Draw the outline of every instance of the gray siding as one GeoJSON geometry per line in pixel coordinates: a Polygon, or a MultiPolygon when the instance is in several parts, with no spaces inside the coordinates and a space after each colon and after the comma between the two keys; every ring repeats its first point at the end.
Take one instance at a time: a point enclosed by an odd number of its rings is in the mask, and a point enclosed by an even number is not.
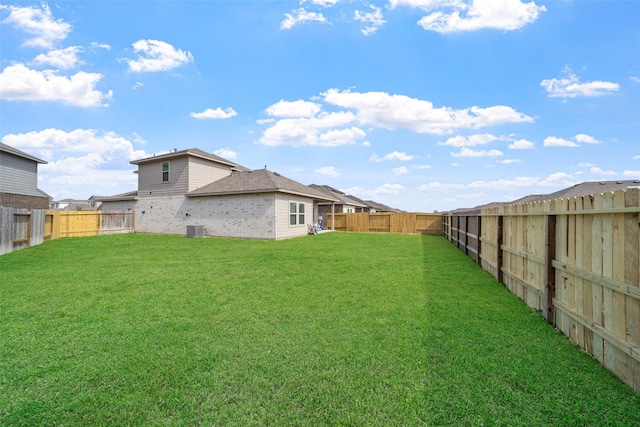
{"type": "Polygon", "coordinates": [[[189,178],[188,191],[192,191],[196,189],[204,186],[231,174],[231,168],[228,166],[219,164],[203,159],[195,157],[190,157],[189,164],[189,178]]]}
{"type": "Polygon", "coordinates": [[[4,152],[0,152],[0,192],[42,197],[42,193],[38,192],[37,187],[37,162],[4,152]]]}
{"type": "Polygon", "coordinates": [[[146,162],[139,165],[138,170],[138,197],[142,198],[146,197],[184,195],[188,190],[188,156],[173,158],[168,160],[170,163],[169,182],[162,182],[162,166],[163,160],[146,162]]]}

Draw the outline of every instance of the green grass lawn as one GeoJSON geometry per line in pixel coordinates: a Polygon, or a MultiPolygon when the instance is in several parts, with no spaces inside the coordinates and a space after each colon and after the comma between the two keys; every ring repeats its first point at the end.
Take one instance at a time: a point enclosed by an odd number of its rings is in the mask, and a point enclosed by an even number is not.
{"type": "Polygon", "coordinates": [[[541,425],[640,425],[640,396],[559,333],[442,237],[345,233],[326,233],[279,242],[145,235],[123,235],[57,240],[0,257],[0,426],[247,425],[303,426],[364,425],[541,425]]]}

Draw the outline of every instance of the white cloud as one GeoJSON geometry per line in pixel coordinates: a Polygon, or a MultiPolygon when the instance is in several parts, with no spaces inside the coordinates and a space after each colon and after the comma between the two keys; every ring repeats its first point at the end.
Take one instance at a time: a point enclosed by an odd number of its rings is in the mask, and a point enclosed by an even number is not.
{"type": "Polygon", "coordinates": [[[460,135],[449,138],[443,143],[439,143],[439,145],[451,146],[458,147],[474,147],[474,146],[487,144],[496,140],[501,139],[496,136],[489,134],[475,134],[477,135],[462,136],[460,135]]]}
{"type": "Polygon", "coordinates": [[[580,97],[594,97],[608,95],[612,94],[620,89],[619,84],[611,82],[601,81],[594,81],[581,83],[579,78],[566,66],[562,71],[566,76],[559,79],[545,79],[540,84],[547,92],[549,97],[571,98],[580,97]]]}
{"type": "Polygon", "coordinates": [[[535,144],[532,142],[527,140],[521,139],[519,139],[510,144],[509,144],[508,148],[511,149],[515,150],[524,149],[531,149],[535,148],[535,144]]]}
{"type": "Polygon", "coordinates": [[[306,118],[289,118],[278,120],[263,132],[259,142],[269,146],[279,146],[283,145],[296,146],[310,145],[315,146],[334,146],[355,143],[357,139],[365,136],[364,130],[354,127],[343,129],[336,129],[351,123],[355,120],[355,116],[349,112],[341,112],[329,113],[323,112],[316,117],[306,118]]]}
{"type": "Polygon", "coordinates": [[[374,190],[374,194],[378,195],[383,194],[397,194],[401,192],[406,188],[400,184],[392,184],[386,183],[379,187],[378,187],[374,190]]]}
{"type": "Polygon", "coordinates": [[[280,100],[280,101],[266,108],[265,112],[269,115],[272,116],[287,118],[293,118],[312,117],[319,113],[321,109],[320,105],[315,103],[301,100],[295,101],[290,101],[280,100]]]}
{"type": "Polygon", "coordinates": [[[490,188],[496,190],[501,190],[525,187],[536,185],[541,179],[537,177],[517,177],[511,180],[507,179],[502,179],[491,181],[473,181],[470,185],[469,183],[469,188],[490,188]]]}
{"type": "Polygon", "coordinates": [[[610,170],[604,170],[598,167],[594,166],[590,168],[590,173],[599,175],[608,176],[614,176],[618,174],[614,171],[610,170]]]}
{"type": "Polygon", "coordinates": [[[325,166],[327,167],[322,167],[314,170],[314,172],[323,175],[328,176],[334,178],[341,176],[341,173],[333,166],[325,166]]]}
{"type": "Polygon", "coordinates": [[[91,45],[94,48],[98,48],[107,50],[111,50],[111,46],[107,44],[104,43],[92,42],[91,45]]]}
{"type": "Polygon", "coordinates": [[[580,143],[595,144],[597,144],[601,142],[589,135],[583,134],[579,134],[575,136],[575,140],[580,143]]]}
{"type": "Polygon", "coordinates": [[[635,160],[640,160],[640,155],[637,155],[632,158],[635,160]]]}
{"type": "Polygon", "coordinates": [[[15,64],[7,67],[0,74],[0,99],[15,101],[58,101],[74,106],[85,107],[108,106],[102,102],[112,97],[111,90],[106,94],[95,89],[103,75],[96,73],[79,72],[69,77],[61,76],[50,70],[38,71],[30,69],[22,64],[15,64]]]}
{"type": "Polygon", "coordinates": [[[539,182],[538,185],[543,186],[562,187],[566,187],[571,186],[577,184],[577,181],[570,175],[566,173],[562,172],[557,172],[548,176],[544,179],[539,182]]]}
{"type": "Polygon", "coordinates": [[[553,136],[549,136],[544,139],[544,141],[543,145],[546,147],[579,147],[579,144],[576,143],[572,141],[566,139],[553,136]]]}
{"type": "Polygon", "coordinates": [[[504,159],[497,162],[500,164],[507,164],[520,163],[523,161],[519,159],[504,159]]]}
{"type": "Polygon", "coordinates": [[[0,10],[9,10],[9,15],[2,22],[2,24],[8,24],[28,34],[33,37],[26,40],[24,45],[29,47],[52,48],[56,43],[65,39],[72,29],[72,26],[61,19],[55,19],[46,3],[41,3],[41,8],[30,6],[25,7],[0,5],[0,10]]]}
{"type": "MultiPolygon", "coordinates": [[[[360,93],[331,89],[321,95],[326,103],[354,111],[325,112],[321,103],[300,100],[296,101],[281,100],[265,109],[266,114],[282,119],[257,120],[257,124],[270,124],[263,132],[258,142],[265,145],[276,146],[280,145],[301,146],[309,145],[332,146],[351,144],[366,136],[360,126],[342,127],[356,122],[361,125],[390,129],[403,128],[419,133],[446,133],[461,128],[475,128],[509,123],[532,122],[532,118],[505,106],[495,106],[484,108],[474,106],[464,110],[454,110],[448,107],[434,108],[430,102],[399,95],[392,95],[382,92],[374,92],[360,93]]],[[[487,134],[467,136],[466,144],[477,144],[503,138],[487,134]]],[[[366,141],[363,146],[371,146],[366,141]]]]}
{"type": "Polygon", "coordinates": [[[393,168],[392,171],[393,175],[399,175],[397,176],[405,175],[409,173],[409,169],[407,167],[403,166],[401,167],[393,168]]]}
{"type": "Polygon", "coordinates": [[[533,122],[532,118],[506,106],[495,106],[484,108],[475,106],[461,110],[455,110],[449,107],[434,108],[432,102],[413,98],[403,95],[393,95],[383,92],[374,92],[360,93],[347,90],[330,89],[321,95],[327,103],[341,107],[356,110],[357,120],[361,123],[387,129],[404,128],[420,133],[429,133],[440,134],[462,128],[475,128],[499,125],[509,123],[533,122]]]}
{"type": "Polygon", "coordinates": [[[424,10],[429,14],[419,19],[418,24],[426,30],[444,33],[481,30],[482,29],[517,30],[536,20],[541,13],[547,10],[544,6],[538,6],[533,2],[524,3],[518,0],[390,0],[389,4],[391,8],[401,5],[424,10]]]}
{"type": "Polygon", "coordinates": [[[365,141],[360,144],[364,147],[371,147],[371,143],[369,141],[365,141]]]}
{"type": "Polygon", "coordinates": [[[205,109],[203,112],[197,113],[191,112],[190,115],[192,118],[201,119],[227,119],[233,117],[237,115],[237,113],[234,109],[230,107],[223,110],[219,107],[214,110],[210,108],[205,109]]]}
{"type": "Polygon", "coordinates": [[[369,4],[368,6],[371,8],[371,12],[361,12],[357,9],[354,14],[354,19],[358,21],[364,25],[361,31],[363,35],[367,36],[373,34],[379,30],[386,22],[383,16],[380,8],[374,6],[369,4]]]}
{"type": "Polygon", "coordinates": [[[285,19],[281,22],[280,27],[281,30],[289,30],[294,26],[301,23],[310,22],[318,22],[323,23],[327,22],[325,18],[322,13],[310,12],[302,8],[292,11],[292,13],[285,13],[285,19]]]}
{"type": "Polygon", "coordinates": [[[426,164],[424,165],[420,165],[416,167],[419,169],[431,169],[431,166],[426,164]]]}
{"type": "Polygon", "coordinates": [[[482,157],[498,157],[504,154],[500,151],[495,149],[487,150],[474,150],[469,148],[463,147],[460,151],[456,153],[452,152],[451,155],[455,157],[475,158],[482,157]]]}
{"type": "Polygon", "coordinates": [[[420,191],[427,191],[448,192],[455,191],[464,189],[467,187],[463,184],[447,184],[436,181],[426,184],[420,185],[417,189],[420,191]]]}
{"type": "Polygon", "coordinates": [[[144,83],[140,82],[136,82],[132,88],[134,90],[136,90],[140,88],[144,87],[144,83]]]}
{"type": "MultiPolygon", "coordinates": [[[[326,8],[335,6],[340,0],[306,0],[313,4],[326,8]]],[[[305,2],[305,0],[301,0],[301,4],[305,2]]]]}
{"type": "Polygon", "coordinates": [[[224,147],[214,151],[213,154],[214,154],[223,158],[228,159],[236,159],[237,157],[237,153],[229,148],[228,147],[224,147]]]}
{"type": "Polygon", "coordinates": [[[129,70],[137,73],[167,71],[194,61],[193,55],[190,52],[177,49],[170,44],[163,41],[147,39],[148,40],[140,40],[132,44],[134,51],[139,54],[137,59],[124,59],[129,65],[129,70]]]}
{"type": "Polygon", "coordinates": [[[625,170],[623,173],[624,176],[631,177],[640,177],[640,170],[625,170]]]}
{"type": "Polygon", "coordinates": [[[73,68],[80,64],[81,62],[78,57],[79,53],[83,52],[83,48],[80,46],[72,46],[63,49],[51,50],[45,54],[40,54],[35,57],[34,62],[40,65],[49,65],[57,68],[58,69],[66,69],[73,68]]]}
{"type": "Polygon", "coordinates": [[[416,157],[403,152],[394,151],[387,154],[383,157],[379,157],[375,152],[370,157],[369,161],[371,162],[392,161],[396,160],[401,161],[409,161],[414,159],[416,157]]]}
{"type": "MultiPolygon", "coordinates": [[[[115,194],[136,188],[137,180],[129,161],[150,156],[143,150],[135,150],[132,140],[112,132],[103,132],[92,129],[77,129],[69,132],[51,128],[20,134],[8,134],[3,137],[2,142],[46,159],[49,163],[38,167],[38,173],[41,188],[55,197],[59,194],[67,194],[71,197],[81,197],[88,198],[91,194],[106,195],[115,194]]],[[[140,138],[135,134],[132,139],[137,142],[140,138]]]]}

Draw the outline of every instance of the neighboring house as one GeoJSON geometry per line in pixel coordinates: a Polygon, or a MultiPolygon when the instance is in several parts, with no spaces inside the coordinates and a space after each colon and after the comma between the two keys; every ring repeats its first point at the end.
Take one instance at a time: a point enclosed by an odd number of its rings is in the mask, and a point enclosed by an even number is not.
{"type": "Polygon", "coordinates": [[[64,200],[55,201],[51,202],[50,209],[59,210],[73,211],[86,210],[96,210],[91,205],[89,200],[63,199],[64,200]]]}
{"type": "Polygon", "coordinates": [[[370,210],[370,212],[400,212],[400,210],[388,206],[371,200],[365,200],[364,202],[369,206],[370,210]]]}
{"type": "Polygon", "coordinates": [[[336,202],[338,201],[312,188],[265,169],[252,170],[220,157],[197,149],[188,149],[130,162],[138,167],[138,191],[100,199],[102,211],[123,210],[131,209],[135,214],[135,232],[186,235],[187,226],[204,226],[205,234],[212,236],[250,238],[276,240],[308,234],[308,225],[317,222],[319,202],[336,202]]]}
{"type": "Polygon", "coordinates": [[[0,142],[0,206],[25,209],[49,209],[50,196],[37,188],[37,170],[38,164],[46,164],[47,162],[0,142]]]}
{"type": "Polygon", "coordinates": [[[327,218],[327,215],[333,212],[338,213],[345,213],[368,212],[369,208],[367,204],[354,197],[347,195],[343,192],[327,185],[321,185],[311,184],[310,187],[322,192],[331,198],[339,200],[335,203],[319,203],[318,210],[319,208],[319,214],[323,216],[323,218],[327,218]]]}

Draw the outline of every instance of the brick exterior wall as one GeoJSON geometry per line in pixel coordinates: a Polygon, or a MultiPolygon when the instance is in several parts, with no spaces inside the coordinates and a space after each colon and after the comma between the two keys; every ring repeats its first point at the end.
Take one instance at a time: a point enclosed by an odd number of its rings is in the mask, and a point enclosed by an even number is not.
{"type": "Polygon", "coordinates": [[[46,197],[42,197],[23,195],[8,193],[0,193],[0,206],[22,209],[49,209],[49,199],[46,197]]]}

